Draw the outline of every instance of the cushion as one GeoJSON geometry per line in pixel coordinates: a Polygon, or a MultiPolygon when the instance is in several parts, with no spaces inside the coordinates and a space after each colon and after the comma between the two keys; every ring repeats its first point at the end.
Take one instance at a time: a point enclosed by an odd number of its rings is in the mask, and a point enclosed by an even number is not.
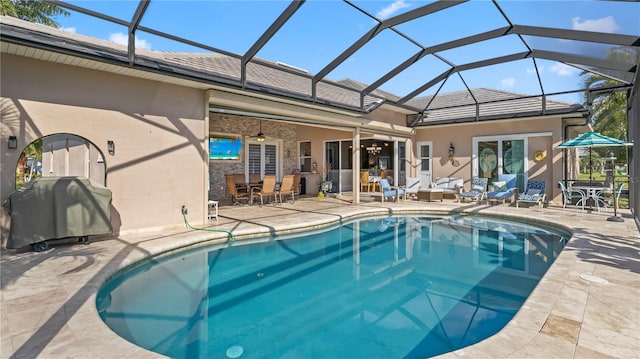
{"type": "Polygon", "coordinates": [[[514,193],[510,191],[503,191],[501,192],[492,192],[488,194],[488,198],[497,199],[507,199],[511,197],[514,193]]]}
{"type": "Polygon", "coordinates": [[[537,202],[541,200],[542,198],[542,197],[539,193],[535,195],[524,194],[520,195],[519,199],[517,200],[522,201],[537,202]]]}
{"type": "Polygon", "coordinates": [[[529,188],[525,194],[531,196],[540,195],[541,191],[540,189],[535,189],[529,188]]]}
{"type": "Polygon", "coordinates": [[[493,181],[494,191],[497,192],[503,192],[507,191],[506,185],[506,181],[495,181],[494,183],[493,181]]]}
{"type": "Polygon", "coordinates": [[[471,188],[471,192],[480,192],[480,193],[484,192],[484,186],[475,185],[477,186],[472,186],[471,188]]]}
{"type": "Polygon", "coordinates": [[[448,177],[439,177],[431,184],[434,186],[446,187],[450,180],[450,178],[448,177]]]}
{"type": "Polygon", "coordinates": [[[479,192],[475,191],[472,191],[468,192],[463,192],[459,194],[461,197],[468,198],[475,198],[480,196],[481,194],[482,196],[482,191],[479,192]]]}

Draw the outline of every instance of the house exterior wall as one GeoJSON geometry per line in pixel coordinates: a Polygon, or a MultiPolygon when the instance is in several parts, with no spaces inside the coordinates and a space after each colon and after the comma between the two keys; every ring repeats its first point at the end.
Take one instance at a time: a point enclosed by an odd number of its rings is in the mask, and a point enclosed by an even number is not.
{"type": "MultiPolygon", "coordinates": [[[[2,77],[1,88],[2,117],[1,130],[2,153],[0,157],[1,181],[0,195],[3,201],[15,188],[15,170],[18,158],[25,147],[34,140],[50,134],[69,133],[80,136],[95,144],[105,157],[107,175],[105,184],[112,192],[112,225],[115,233],[127,231],[184,224],[180,208],[186,204],[191,222],[199,223],[205,220],[206,196],[206,175],[203,163],[205,153],[205,97],[202,91],[168,84],[10,55],[3,55],[1,66],[2,77]],[[10,134],[18,137],[18,149],[7,150],[6,143],[10,134]],[[109,155],[106,148],[108,139],[115,142],[115,155],[109,155]]],[[[1,211],[2,239],[5,244],[10,218],[5,210],[1,211]]]]}
{"type": "Polygon", "coordinates": [[[456,177],[465,179],[465,188],[468,189],[472,174],[473,137],[488,136],[501,136],[517,134],[551,133],[551,136],[543,136],[529,137],[527,165],[529,179],[542,180],[546,182],[547,199],[556,203],[561,203],[561,192],[557,182],[563,179],[562,151],[553,148],[561,143],[562,135],[562,122],[561,117],[554,118],[515,120],[509,121],[505,120],[454,125],[418,128],[416,133],[415,142],[432,141],[433,151],[433,178],[440,177],[456,177]],[[459,161],[459,166],[453,166],[449,160],[448,149],[451,143],[455,148],[455,159],[459,161]],[[547,157],[538,163],[533,157],[536,151],[547,151],[547,157]]]}
{"type": "Polygon", "coordinates": [[[406,126],[406,117],[404,114],[391,111],[381,107],[370,113],[364,116],[364,119],[368,119],[373,121],[377,121],[391,124],[401,126],[406,126]]]}

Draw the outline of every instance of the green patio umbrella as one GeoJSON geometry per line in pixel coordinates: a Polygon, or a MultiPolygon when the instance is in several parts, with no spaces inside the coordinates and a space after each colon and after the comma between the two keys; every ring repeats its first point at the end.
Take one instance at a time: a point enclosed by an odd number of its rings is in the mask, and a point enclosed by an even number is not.
{"type": "MultiPolygon", "coordinates": [[[[589,148],[589,178],[590,184],[592,179],[592,167],[591,152],[593,147],[611,147],[630,146],[633,144],[615,138],[609,137],[597,132],[586,132],[573,139],[567,141],[557,146],[557,148],[589,148]]],[[[616,205],[614,202],[614,213],[616,205]]],[[[617,217],[617,214],[613,214],[617,217]]]]}
{"type": "Polygon", "coordinates": [[[621,140],[603,135],[597,132],[586,132],[573,139],[567,141],[557,146],[557,148],[589,148],[589,159],[590,181],[592,175],[591,162],[591,151],[593,147],[609,147],[630,146],[633,144],[621,140]]]}
{"type": "Polygon", "coordinates": [[[630,146],[633,144],[621,140],[603,135],[597,132],[586,132],[573,139],[567,141],[556,147],[561,148],[586,147],[599,147],[622,146],[630,146]]]}

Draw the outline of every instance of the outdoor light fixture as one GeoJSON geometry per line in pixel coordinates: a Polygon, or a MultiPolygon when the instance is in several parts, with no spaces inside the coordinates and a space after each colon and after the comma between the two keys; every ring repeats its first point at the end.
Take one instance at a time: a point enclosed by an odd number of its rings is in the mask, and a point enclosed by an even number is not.
{"type": "Polygon", "coordinates": [[[17,149],[17,137],[15,136],[9,136],[8,143],[8,148],[11,149],[17,149]]]}
{"type": "Polygon", "coordinates": [[[260,142],[264,142],[266,138],[263,132],[262,133],[262,128],[261,126],[262,122],[260,119],[259,126],[259,131],[257,135],[255,137],[256,141],[260,142]]]}
{"type": "Polygon", "coordinates": [[[378,144],[374,143],[371,146],[366,148],[367,152],[372,155],[377,155],[381,152],[382,148],[376,145],[378,144]]]}
{"type": "Polygon", "coordinates": [[[454,158],[455,152],[455,148],[453,144],[451,142],[448,150],[449,154],[449,160],[454,167],[460,166],[459,165],[459,161],[458,161],[454,158]]]}
{"type": "Polygon", "coordinates": [[[114,141],[110,140],[108,140],[107,145],[108,152],[110,155],[114,155],[115,153],[115,145],[114,141]]]}

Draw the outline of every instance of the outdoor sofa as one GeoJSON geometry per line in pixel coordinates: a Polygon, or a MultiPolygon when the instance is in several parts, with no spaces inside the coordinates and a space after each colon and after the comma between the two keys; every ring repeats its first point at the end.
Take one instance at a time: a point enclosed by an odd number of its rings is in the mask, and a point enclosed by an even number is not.
{"type": "Polygon", "coordinates": [[[437,177],[435,181],[431,184],[431,189],[442,189],[443,196],[451,198],[456,198],[462,191],[464,185],[464,181],[462,178],[450,177],[437,177]]]}

